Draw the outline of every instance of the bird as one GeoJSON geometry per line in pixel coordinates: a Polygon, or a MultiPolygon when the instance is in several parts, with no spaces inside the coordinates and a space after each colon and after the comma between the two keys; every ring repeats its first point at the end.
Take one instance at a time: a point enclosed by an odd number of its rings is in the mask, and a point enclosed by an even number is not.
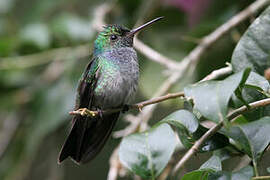
{"type": "Polygon", "coordinates": [[[68,136],[61,149],[59,154],[58,161],[59,164],[67,158],[70,157],[76,164],[83,164],[88,162],[95,158],[102,149],[113,130],[120,113],[121,111],[109,113],[101,113],[107,109],[122,108],[127,110],[128,104],[137,90],[139,77],[139,68],[137,54],[133,47],[134,36],[144,28],[162,19],[164,17],[158,17],[134,29],[130,30],[124,26],[116,25],[106,25],[102,31],[98,35],[94,43],[93,55],[79,81],[76,95],[75,110],[86,108],[90,110],[101,112],[94,116],[84,116],[81,114],[77,114],[73,116],[71,129],[68,136]]]}

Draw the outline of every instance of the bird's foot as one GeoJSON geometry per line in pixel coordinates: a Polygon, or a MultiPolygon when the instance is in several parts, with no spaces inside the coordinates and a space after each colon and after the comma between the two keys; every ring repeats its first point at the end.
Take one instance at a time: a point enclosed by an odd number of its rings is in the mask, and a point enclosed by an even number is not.
{"type": "Polygon", "coordinates": [[[124,113],[128,111],[129,111],[130,108],[129,105],[125,104],[125,106],[124,104],[121,112],[124,113]]]}
{"type": "Polygon", "coordinates": [[[82,116],[88,116],[93,117],[97,115],[97,113],[86,108],[81,108],[75,111],[76,113],[81,115],[82,116]]]}

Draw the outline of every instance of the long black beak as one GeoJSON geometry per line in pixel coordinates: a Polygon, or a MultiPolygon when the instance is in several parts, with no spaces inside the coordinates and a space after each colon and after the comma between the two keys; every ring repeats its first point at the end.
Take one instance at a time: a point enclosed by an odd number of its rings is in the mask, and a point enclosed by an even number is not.
{"type": "Polygon", "coordinates": [[[164,17],[160,17],[156,18],[142,25],[141,26],[130,31],[130,35],[135,35],[135,34],[143,29],[148,26],[162,19],[164,17]]]}

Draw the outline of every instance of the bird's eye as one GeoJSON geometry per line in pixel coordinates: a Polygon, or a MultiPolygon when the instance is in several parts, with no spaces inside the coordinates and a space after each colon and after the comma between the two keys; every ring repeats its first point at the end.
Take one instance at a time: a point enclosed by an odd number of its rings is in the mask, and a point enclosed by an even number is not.
{"type": "Polygon", "coordinates": [[[116,40],[117,38],[117,36],[115,35],[111,35],[110,38],[112,40],[116,40]]]}

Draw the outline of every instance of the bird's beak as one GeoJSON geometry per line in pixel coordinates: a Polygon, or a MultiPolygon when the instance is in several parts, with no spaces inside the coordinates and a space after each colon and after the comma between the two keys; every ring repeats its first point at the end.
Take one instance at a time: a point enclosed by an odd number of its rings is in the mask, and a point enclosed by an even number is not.
{"type": "Polygon", "coordinates": [[[134,36],[135,34],[143,29],[148,26],[158,21],[164,17],[159,17],[157,18],[156,18],[144,24],[139,27],[134,29],[129,32],[129,35],[134,36]]]}

